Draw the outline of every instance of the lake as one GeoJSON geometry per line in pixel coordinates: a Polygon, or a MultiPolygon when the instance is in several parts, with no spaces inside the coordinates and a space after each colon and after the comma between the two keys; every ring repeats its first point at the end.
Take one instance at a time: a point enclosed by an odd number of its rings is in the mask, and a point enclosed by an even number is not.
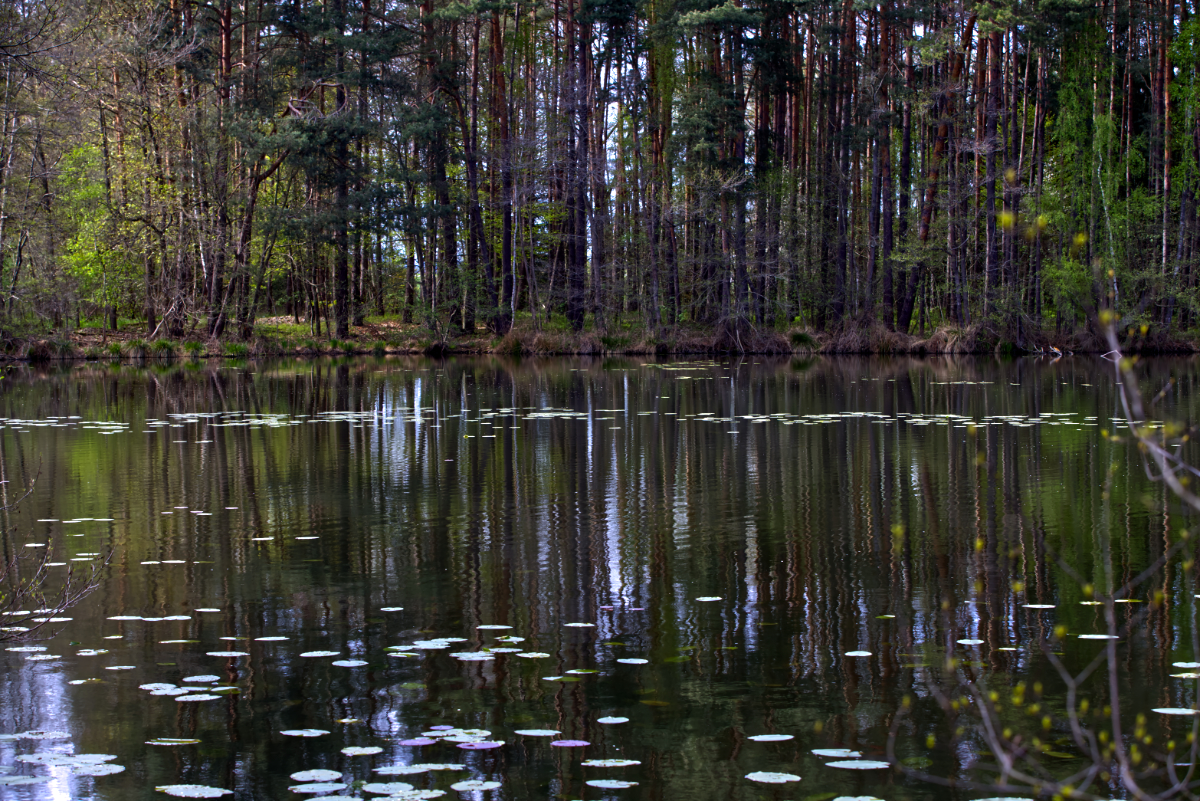
{"type": "MultiPolygon", "coordinates": [[[[1078,635],[1105,633],[1109,609],[1119,630],[1113,684],[1102,665],[1080,692],[1091,701],[1082,725],[1111,730],[1110,704],[1131,732],[1145,714],[1145,737],[1183,742],[1197,718],[1150,711],[1197,705],[1197,679],[1171,677],[1174,662],[1200,661],[1195,625],[1196,567],[1175,557],[1116,605],[1095,605],[1084,583],[1102,595],[1149,567],[1196,520],[1144,467],[1136,449],[1112,438],[1123,418],[1111,365],[1099,358],[769,359],[662,361],[627,358],[534,360],[365,358],[338,360],[9,367],[0,386],[0,490],[7,505],[2,551],[28,568],[48,548],[50,580],[99,564],[99,589],[33,640],[0,649],[0,798],[163,799],[159,785],[200,785],[234,791],[230,798],[379,797],[402,786],[476,799],[976,799],[1003,793],[943,786],[875,762],[889,759],[938,778],[990,779],[977,713],[945,711],[937,698],[964,698],[964,679],[999,698],[995,719],[1040,752],[1034,762],[1058,777],[1090,764],[1071,739],[1064,686],[1050,659],[1078,671],[1107,645],[1078,635]]],[[[1156,359],[1142,367],[1151,394],[1174,378],[1156,414],[1189,421],[1200,417],[1200,370],[1195,359],[1156,359]]],[[[1124,795],[1115,779],[1096,778],[1089,791],[1103,797],[1124,795]]]]}

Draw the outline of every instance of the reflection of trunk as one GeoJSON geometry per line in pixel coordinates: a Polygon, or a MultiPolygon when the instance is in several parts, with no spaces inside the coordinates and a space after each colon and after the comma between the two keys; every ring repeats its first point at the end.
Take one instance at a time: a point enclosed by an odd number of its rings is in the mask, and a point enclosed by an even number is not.
{"type": "MultiPolygon", "coordinates": [[[[918,230],[918,249],[922,251],[928,239],[936,199],[941,163],[945,154],[950,128],[950,122],[955,110],[955,100],[964,63],[964,56],[970,46],[977,17],[973,13],[967,21],[960,49],[952,56],[950,73],[933,149],[929,162],[929,170],[918,230]]],[[[919,287],[926,268],[924,253],[918,252],[915,266],[910,274],[898,314],[897,329],[907,334],[910,325],[919,287]]]]}

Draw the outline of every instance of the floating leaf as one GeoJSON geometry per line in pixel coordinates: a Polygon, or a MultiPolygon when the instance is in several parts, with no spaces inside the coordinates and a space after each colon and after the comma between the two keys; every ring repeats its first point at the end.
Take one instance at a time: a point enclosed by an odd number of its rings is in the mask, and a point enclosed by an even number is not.
{"type": "Polygon", "coordinates": [[[336,660],[331,663],[333,666],[344,667],[361,667],[370,664],[366,661],[360,660],[336,660]]]}
{"type": "Polygon", "coordinates": [[[964,638],[966,639],[959,639],[956,641],[958,644],[971,646],[983,644],[985,640],[979,639],[964,638]]]}
{"type": "Polygon", "coordinates": [[[402,611],[404,607],[382,607],[379,611],[386,612],[393,612],[402,611]]]}
{"type": "Polygon", "coordinates": [[[467,770],[467,765],[452,763],[412,763],[414,764],[392,766],[374,769],[374,772],[383,775],[409,775],[433,771],[467,770]]]}
{"type": "Polygon", "coordinates": [[[861,756],[860,752],[848,749],[815,749],[811,752],[819,757],[838,758],[856,758],[861,756]]]}
{"type": "Polygon", "coordinates": [[[298,729],[296,730],[283,730],[279,732],[281,735],[299,737],[315,737],[329,734],[329,731],[317,729],[298,729]]]}
{"type": "Polygon", "coordinates": [[[603,724],[620,724],[629,722],[629,718],[618,716],[607,716],[597,719],[597,722],[603,724]]]}
{"type": "Polygon", "coordinates": [[[147,745],[168,746],[179,746],[184,745],[197,744],[201,742],[199,739],[189,738],[158,738],[146,742],[147,745]]]}
{"type": "Polygon", "coordinates": [[[156,787],[155,790],[174,797],[197,798],[218,798],[227,795],[232,795],[232,791],[209,786],[191,784],[189,785],[165,785],[156,787]]]}
{"type": "Polygon", "coordinates": [[[289,776],[293,781],[300,782],[325,782],[336,781],[342,777],[342,772],[325,769],[312,769],[293,773],[289,776]]]}
{"type": "Polygon", "coordinates": [[[589,767],[625,767],[643,764],[640,761],[627,759],[590,759],[582,762],[581,765],[589,767]]]}
{"type": "Polygon", "coordinates": [[[850,657],[868,657],[872,655],[872,652],[863,650],[859,650],[857,651],[849,651],[845,653],[845,656],[850,657]]]}
{"type": "Polygon", "coordinates": [[[747,774],[745,778],[755,782],[773,784],[782,784],[800,781],[800,776],[788,773],[772,772],[764,772],[760,771],[747,774]]]}
{"type": "Polygon", "coordinates": [[[584,628],[588,628],[595,627],[595,623],[581,622],[573,622],[564,624],[565,627],[584,628]]]}
{"type": "Polygon", "coordinates": [[[320,650],[316,651],[310,651],[299,654],[300,657],[311,658],[333,657],[340,656],[340,652],[334,651],[325,651],[320,650]]]}
{"type": "Polygon", "coordinates": [[[777,742],[786,741],[794,739],[794,736],[789,734],[764,734],[760,735],[755,735],[748,737],[749,740],[757,742],[777,742]]]}
{"type": "Polygon", "coordinates": [[[555,740],[550,743],[551,746],[560,747],[582,747],[590,745],[590,741],[576,740],[555,740]]]}
{"type": "Polygon", "coordinates": [[[526,736],[541,737],[554,736],[561,733],[560,731],[547,729],[525,729],[523,730],[516,730],[515,733],[526,736]]]}
{"type": "Polygon", "coordinates": [[[413,785],[402,782],[386,782],[382,783],[369,783],[363,784],[361,788],[364,792],[382,795],[391,795],[403,792],[410,791],[415,789],[413,785]]]}
{"type": "Polygon", "coordinates": [[[637,782],[617,780],[589,780],[585,782],[589,786],[604,789],[626,789],[632,787],[637,786],[637,782]]]}
{"type": "Polygon", "coordinates": [[[853,759],[851,760],[839,761],[826,763],[826,766],[842,769],[859,770],[868,770],[890,768],[889,762],[870,760],[853,759]]]}
{"type": "Polygon", "coordinates": [[[384,750],[380,747],[375,746],[361,747],[352,747],[341,748],[341,753],[350,756],[366,756],[380,754],[384,750]]]}
{"type": "Polygon", "coordinates": [[[501,782],[496,781],[468,780],[455,783],[451,785],[451,789],[460,792],[481,791],[485,791],[497,789],[502,786],[501,782]]]}
{"type": "Polygon", "coordinates": [[[1080,639],[1091,640],[1112,640],[1119,639],[1117,635],[1103,634],[1080,634],[1076,636],[1080,639]]]}
{"type": "Polygon", "coordinates": [[[1195,709],[1183,708],[1155,708],[1151,711],[1166,715],[1188,716],[1200,714],[1200,711],[1195,709]]]}
{"type": "Polygon", "coordinates": [[[411,746],[415,747],[431,745],[437,742],[435,739],[424,737],[419,737],[417,738],[413,738],[401,740],[398,744],[404,746],[411,746]]]}
{"type": "Polygon", "coordinates": [[[314,794],[331,792],[346,789],[349,785],[339,782],[311,782],[292,786],[288,788],[291,792],[305,794],[314,794]]]}
{"type": "Polygon", "coordinates": [[[632,665],[641,665],[648,664],[649,660],[642,658],[621,658],[616,660],[618,663],[632,665]]]}
{"type": "MultiPolygon", "coordinates": [[[[213,652],[208,652],[207,655],[212,657],[227,658],[234,658],[247,656],[251,655],[247,652],[235,651],[217,651],[213,652]]],[[[303,657],[306,654],[302,654],[303,657]]]]}
{"type": "Polygon", "coordinates": [[[694,599],[698,602],[715,602],[723,600],[723,598],[718,596],[702,596],[694,599]]]}
{"type": "Polygon", "coordinates": [[[504,745],[504,741],[471,741],[457,743],[457,747],[466,750],[486,750],[500,747],[504,745]]]}
{"type": "Polygon", "coordinates": [[[198,694],[176,695],[175,700],[179,702],[200,702],[205,701],[218,700],[222,697],[221,695],[206,693],[202,693],[198,694]]]}

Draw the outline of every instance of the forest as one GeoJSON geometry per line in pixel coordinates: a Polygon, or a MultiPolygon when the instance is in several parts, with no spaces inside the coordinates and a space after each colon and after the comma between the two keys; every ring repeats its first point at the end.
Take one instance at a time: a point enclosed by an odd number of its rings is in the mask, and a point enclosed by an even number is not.
{"type": "Polygon", "coordinates": [[[419,331],[439,344],[470,335],[502,343],[519,332],[558,331],[611,345],[702,335],[736,349],[818,343],[835,350],[889,350],[913,341],[1023,350],[1101,347],[1100,321],[1118,321],[1123,332],[1165,346],[1200,341],[1200,22],[1187,0],[951,0],[840,0],[112,0],[0,0],[0,338],[10,344],[37,338],[64,341],[84,330],[135,332],[144,341],[250,341],[272,322],[301,327],[312,337],[348,340],[371,321],[419,331]]]}

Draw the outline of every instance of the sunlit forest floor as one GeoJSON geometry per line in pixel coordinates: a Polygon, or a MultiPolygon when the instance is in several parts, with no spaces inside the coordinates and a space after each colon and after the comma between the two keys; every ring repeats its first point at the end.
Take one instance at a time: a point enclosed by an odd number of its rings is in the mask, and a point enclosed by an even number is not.
{"type": "MultiPolygon", "coordinates": [[[[909,334],[887,330],[882,324],[849,324],[829,333],[798,326],[782,330],[745,323],[703,327],[692,325],[662,326],[657,332],[648,330],[638,315],[597,328],[591,324],[575,333],[561,315],[535,320],[528,314],[519,314],[511,330],[502,337],[478,324],[473,332],[438,330],[422,322],[404,320],[400,315],[368,317],[344,340],[331,337],[326,327],[288,316],[260,318],[250,337],[242,339],[227,331],[223,337],[209,338],[202,323],[176,340],[159,335],[148,340],[145,321],[120,319],[116,330],[100,325],[84,325],[68,333],[45,337],[16,337],[6,340],[1,358],[38,360],[79,359],[278,356],[365,353],[381,355],[391,353],[543,355],[592,354],[667,355],[735,353],[784,354],[848,353],[875,354],[902,353],[910,354],[991,353],[1010,355],[1064,352],[1102,352],[1107,349],[1097,332],[1086,326],[1064,331],[1032,329],[1000,332],[994,326],[976,325],[963,329],[942,324],[909,334]]],[[[1200,331],[1165,333],[1143,328],[1125,331],[1128,349],[1145,353],[1200,352],[1200,331]]]]}

